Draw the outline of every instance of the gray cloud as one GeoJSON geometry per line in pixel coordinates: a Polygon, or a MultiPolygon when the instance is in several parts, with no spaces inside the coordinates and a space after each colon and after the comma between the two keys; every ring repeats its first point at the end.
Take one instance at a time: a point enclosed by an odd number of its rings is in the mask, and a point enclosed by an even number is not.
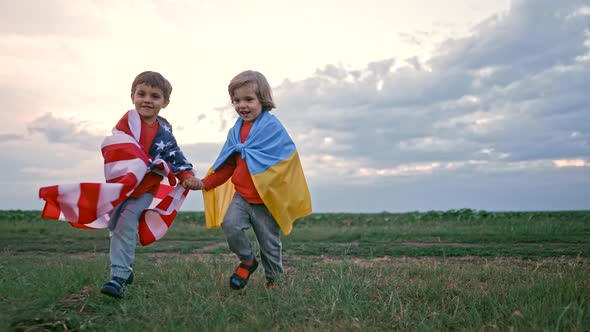
{"type": "Polygon", "coordinates": [[[522,172],[490,174],[484,176],[474,177],[469,174],[460,174],[452,173],[382,180],[365,186],[345,183],[334,183],[329,186],[318,186],[310,188],[314,207],[321,207],[322,212],[378,212],[382,211],[397,212],[436,210],[445,210],[467,208],[480,210],[511,211],[566,210],[577,210],[588,209],[587,197],[590,193],[590,179],[587,175],[587,169],[575,169],[555,172],[522,172]]]}
{"type": "Polygon", "coordinates": [[[81,127],[86,124],[78,122],[74,122],[70,120],[53,117],[52,113],[48,113],[28,123],[27,127],[30,134],[42,134],[51,143],[62,143],[74,145],[92,151],[100,150],[100,145],[104,137],[103,135],[96,135],[89,133],[81,127]]]}
{"type": "Polygon", "coordinates": [[[317,71],[313,77],[297,82],[285,81],[274,90],[280,104],[277,113],[301,139],[298,145],[306,154],[331,155],[363,162],[366,167],[386,168],[405,163],[473,160],[492,160],[502,153],[506,162],[590,157],[590,98],[586,88],[590,85],[590,67],[587,28],[590,22],[590,16],[573,14],[583,5],[581,1],[558,2],[544,1],[515,1],[510,12],[505,15],[492,18],[476,27],[472,36],[447,42],[433,58],[424,65],[413,59],[408,66],[393,67],[396,63],[394,58],[371,63],[362,70],[349,71],[331,64],[317,71]],[[480,152],[494,150],[497,155],[480,152]],[[317,144],[326,140],[332,144],[317,144]]]}
{"type": "Polygon", "coordinates": [[[13,134],[8,134],[0,133],[0,142],[15,141],[19,141],[24,139],[24,137],[23,135],[13,134]]]}
{"type": "Polygon", "coordinates": [[[575,60],[575,56],[588,51],[583,43],[586,38],[584,32],[590,22],[590,18],[586,16],[575,16],[575,12],[587,2],[579,0],[563,1],[540,0],[536,1],[524,0],[512,1],[510,13],[505,16],[495,16],[485,21],[475,28],[475,33],[474,37],[457,40],[450,40],[441,47],[439,56],[434,58],[430,65],[437,68],[448,68],[457,67],[477,70],[483,67],[496,66],[509,66],[516,74],[535,72],[558,65],[565,65],[572,64],[575,60]]]}

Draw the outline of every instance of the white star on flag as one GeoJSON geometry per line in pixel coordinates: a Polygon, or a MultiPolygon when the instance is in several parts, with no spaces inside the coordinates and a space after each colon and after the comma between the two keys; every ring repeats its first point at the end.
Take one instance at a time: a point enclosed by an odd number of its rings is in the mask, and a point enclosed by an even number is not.
{"type": "Polygon", "coordinates": [[[162,140],[158,143],[156,143],[157,147],[157,150],[162,150],[166,147],[167,143],[166,145],[162,140]]]}

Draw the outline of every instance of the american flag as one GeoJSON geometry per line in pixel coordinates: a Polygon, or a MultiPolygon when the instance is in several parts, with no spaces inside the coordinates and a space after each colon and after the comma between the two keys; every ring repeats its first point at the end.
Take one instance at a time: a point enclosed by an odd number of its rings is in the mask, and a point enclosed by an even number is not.
{"type": "Polygon", "coordinates": [[[104,160],[104,171],[106,183],[83,183],[56,185],[40,188],[38,196],[46,202],[41,217],[66,221],[75,227],[89,229],[108,228],[111,211],[119,204],[129,197],[147,173],[153,171],[165,177],[149,208],[142,213],[138,229],[140,242],[144,247],[163,237],[171,224],[189,191],[178,185],[174,174],[186,170],[192,170],[192,165],[185,159],[172,134],[170,125],[164,118],[158,117],[160,126],[150,150],[150,154],[156,156],[152,161],[138,143],[141,132],[141,120],[136,110],[130,110],[113,130],[111,135],[105,138],[101,148],[104,160]]]}

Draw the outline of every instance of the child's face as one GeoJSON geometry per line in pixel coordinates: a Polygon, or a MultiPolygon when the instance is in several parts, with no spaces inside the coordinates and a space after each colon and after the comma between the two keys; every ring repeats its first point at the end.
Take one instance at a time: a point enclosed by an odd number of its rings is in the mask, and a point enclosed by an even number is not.
{"type": "Polygon", "coordinates": [[[131,98],[136,110],[144,121],[151,124],[155,122],[161,109],[166,107],[168,103],[164,99],[163,91],[159,88],[142,83],[137,86],[134,93],[131,98]]]}
{"type": "Polygon", "coordinates": [[[256,86],[252,84],[247,84],[234,90],[232,98],[232,103],[238,115],[246,122],[253,123],[262,112],[262,106],[256,94],[256,86]]]}

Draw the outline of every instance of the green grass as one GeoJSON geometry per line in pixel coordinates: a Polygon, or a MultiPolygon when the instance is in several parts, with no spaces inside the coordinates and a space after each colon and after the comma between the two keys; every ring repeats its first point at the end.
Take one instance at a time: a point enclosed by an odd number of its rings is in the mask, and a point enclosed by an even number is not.
{"type": "Polygon", "coordinates": [[[257,271],[246,289],[238,292],[228,289],[228,279],[236,264],[219,229],[206,230],[202,213],[181,213],[166,236],[155,244],[137,249],[135,280],[123,300],[110,299],[98,292],[108,276],[108,232],[104,230],[80,230],[58,221],[42,220],[38,211],[0,211],[0,331],[52,331],[75,330],[108,331],[194,331],[311,330],[315,331],[390,330],[417,331],[464,330],[501,331],[588,331],[590,325],[590,212],[495,212],[459,210],[439,212],[391,214],[316,214],[298,221],[291,235],[283,238],[286,287],[275,292],[265,289],[263,272],[257,271]]]}

